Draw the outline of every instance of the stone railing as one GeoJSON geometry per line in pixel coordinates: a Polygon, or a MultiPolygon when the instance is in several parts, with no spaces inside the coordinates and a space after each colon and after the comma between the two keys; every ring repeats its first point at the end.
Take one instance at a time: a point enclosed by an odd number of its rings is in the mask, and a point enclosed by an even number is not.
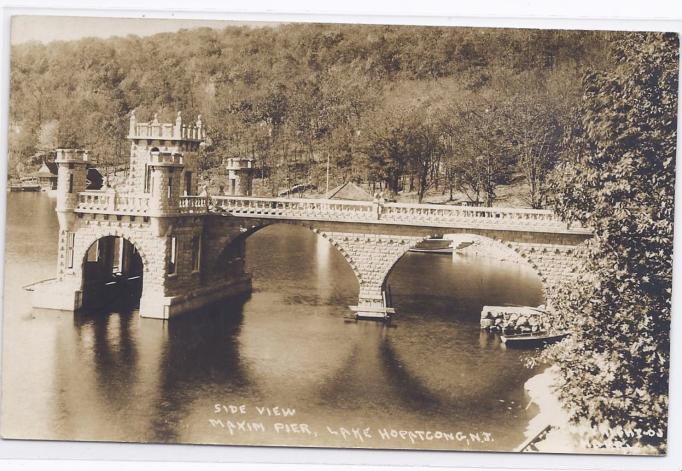
{"type": "MultiPolygon", "coordinates": [[[[463,228],[582,234],[590,232],[579,226],[568,227],[551,211],[514,208],[496,208],[427,204],[387,203],[380,204],[376,202],[286,198],[267,198],[224,196],[181,196],[176,210],[168,211],[166,215],[220,213],[240,217],[387,224],[410,226],[427,226],[443,228],[463,228]]],[[[112,190],[99,190],[80,192],[76,212],[139,215],[149,215],[149,194],[119,193],[112,190]]]]}
{"type": "Polygon", "coordinates": [[[181,196],[179,204],[179,212],[183,214],[200,214],[208,212],[209,204],[209,198],[205,196],[181,196]]]}
{"type": "Polygon", "coordinates": [[[574,226],[570,228],[551,211],[514,208],[496,208],[427,204],[386,203],[382,204],[374,202],[307,199],[265,198],[222,196],[213,196],[209,205],[211,210],[217,212],[225,212],[235,216],[349,222],[359,222],[418,226],[449,227],[524,231],[535,232],[590,233],[586,229],[574,226]]]}
{"type": "Polygon", "coordinates": [[[459,224],[473,221],[477,228],[482,222],[487,226],[503,228],[507,226],[515,228],[529,226],[536,228],[561,228],[566,229],[566,224],[551,211],[516,208],[499,208],[422,204],[387,203],[382,206],[381,213],[381,220],[389,220],[396,223],[408,223],[412,221],[422,224],[434,221],[454,222],[459,224]]]}
{"type": "Polygon", "coordinates": [[[376,220],[376,209],[374,203],[361,201],[345,201],[302,199],[237,197],[225,196],[212,196],[211,201],[211,209],[218,211],[228,212],[234,215],[264,217],[274,217],[298,219],[357,221],[367,222],[376,220]]]}
{"type": "Polygon", "coordinates": [[[179,153],[161,152],[151,152],[150,157],[149,164],[161,164],[184,165],[184,160],[183,155],[179,153]]]}
{"type": "Polygon", "coordinates": [[[77,212],[96,213],[128,214],[131,215],[145,215],[148,213],[149,199],[149,195],[145,194],[118,194],[112,190],[91,190],[78,193],[78,201],[77,212]]]}
{"type": "Polygon", "coordinates": [[[132,139],[147,139],[176,140],[180,139],[185,140],[193,140],[200,141],[206,139],[206,131],[199,125],[187,125],[167,123],[149,122],[131,122],[131,125],[128,137],[132,139]]]}

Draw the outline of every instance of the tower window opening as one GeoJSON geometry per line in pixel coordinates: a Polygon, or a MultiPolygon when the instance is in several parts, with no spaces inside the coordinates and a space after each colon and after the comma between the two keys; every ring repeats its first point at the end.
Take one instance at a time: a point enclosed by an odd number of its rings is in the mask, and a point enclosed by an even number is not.
{"type": "Polygon", "coordinates": [[[192,272],[200,272],[201,256],[201,235],[195,235],[192,239],[192,272]]]}
{"type": "Polygon", "coordinates": [[[145,180],[144,191],[145,193],[149,193],[151,188],[151,173],[149,165],[145,164],[145,180]]]}
{"type": "Polygon", "coordinates": [[[66,236],[66,267],[70,269],[73,268],[74,262],[74,253],[75,237],[75,233],[69,231],[66,236]]]}
{"type": "Polygon", "coordinates": [[[185,195],[189,196],[192,195],[192,172],[187,171],[186,173],[185,171],[185,195]]]}
{"type": "Polygon", "coordinates": [[[170,240],[170,254],[168,268],[168,275],[175,274],[177,270],[177,238],[173,235],[170,240]]]}

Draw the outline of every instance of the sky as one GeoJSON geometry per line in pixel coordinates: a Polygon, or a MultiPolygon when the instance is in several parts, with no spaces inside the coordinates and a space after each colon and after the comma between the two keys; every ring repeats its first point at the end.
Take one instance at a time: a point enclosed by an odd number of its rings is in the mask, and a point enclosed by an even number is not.
{"type": "Polygon", "coordinates": [[[86,37],[92,37],[105,38],[115,36],[126,36],[130,34],[141,36],[147,36],[163,32],[172,32],[185,28],[209,27],[219,29],[232,25],[262,26],[271,25],[275,23],[239,22],[220,20],[155,19],[151,18],[78,17],[74,16],[36,16],[22,15],[12,17],[11,30],[11,44],[17,44],[29,41],[37,41],[45,43],[56,40],[74,40],[86,37]]]}

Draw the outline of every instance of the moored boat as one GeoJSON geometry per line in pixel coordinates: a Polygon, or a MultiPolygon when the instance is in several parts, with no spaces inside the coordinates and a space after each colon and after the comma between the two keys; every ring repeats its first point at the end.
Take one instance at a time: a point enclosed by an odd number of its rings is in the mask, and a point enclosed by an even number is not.
{"type": "Polygon", "coordinates": [[[28,192],[39,192],[41,189],[39,185],[29,184],[24,184],[22,183],[21,187],[21,191],[28,192]]]}
{"type": "Polygon", "coordinates": [[[499,336],[501,340],[507,347],[536,347],[551,344],[559,341],[570,335],[570,331],[560,331],[556,332],[538,331],[540,332],[517,334],[503,334],[499,336]]]}
{"type": "Polygon", "coordinates": [[[452,245],[452,241],[448,239],[436,238],[429,238],[431,239],[426,239],[420,242],[414,247],[409,250],[411,252],[425,253],[442,254],[452,254],[453,250],[452,245]]]}
{"type": "Polygon", "coordinates": [[[24,191],[36,192],[42,190],[36,177],[24,177],[20,179],[20,182],[14,182],[10,184],[10,191],[19,191],[26,192],[24,191]]]}

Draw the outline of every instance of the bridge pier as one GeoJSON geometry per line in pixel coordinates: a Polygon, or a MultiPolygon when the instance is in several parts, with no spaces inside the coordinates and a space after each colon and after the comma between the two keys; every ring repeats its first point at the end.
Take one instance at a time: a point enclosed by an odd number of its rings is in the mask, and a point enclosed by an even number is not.
{"type": "Polygon", "coordinates": [[[203,289],[190,291],[184,294],[173,296],[164,296],[159,292],[153,292],[146,296],[143,295],[140,301],[139,315],[142,317],[167,320],[180,315],[196,311],[206,306],[231,298],[250,293],[251,289],[251,278],[244,273],[244,276],[221,283],[213,283],[203,289]]]}
{"type": "Polygon", "coordinates": [[[388,301],[384,292],[383,287],[379,285],[369,286],[365,283],[361,283],[358,296],[358,304],[354,306],[349,306],[356,318],[361,319],[383,320],[388,318],[396,312],[392,307],[388,305],[388,301]]]}
{"type": "Polygon", "coordinates": [[[59,150],[57,161],[59,167],[57,205],[60,233],[56,278],[29,286],[34,307],[75,312],[83,307],[84,290],[97,284],[91,298],[96,300],[110,287],[127,282],[123,247],[131,247],[140,256],[142,285],[139,307],[139,316],[160,319],[166,319],[195,310],[224,298],[250,292],[252,280],[243,270],[243,246],[224,261],[229,270],[215,266],[212,262],[215,257],[209,242],[205,244],[207,220],[207,198],[196,197],[199,204],[181,205],[181,198],[187,198],[192,202],[197,189],[195,156],[205,135],[199,118],[194,126],[185,126],[179,113],[175,124],[160,124],[155,117],[150,123],[139,123],[133,113],[130,124],[131,167],[128,179],[122,188],[86,191],[85,152],[80,150],[59,150]],[[118,253],[104,250],[110,259],[104,263],[97,257],[104,256],[98,245],[117,238],[118,253]]]}
{"type": "Polygon", "coordinates": [[[366,297],[360,297],[358,301],[358,305],[349,306],[349,309],[353,312],[356,319],[377,320],[388,320],[396,313],[394,307],[390,306],[384,292],[382,292],[382,299],[369,299],[366,297]]]}
{"type": "Polygon", "coordinates": [[[347,260],[351,263],[359,282],[358,305],[349,307],[359,319],[385,319],[396,313],[385,293],[385,282],[389,273],[397,261],[412,247],[422,240],[421,236],[414,237],[379,234],[339,232],[319,232],[322,236],[330,240],[335,246],[341,250],[347,260]]]}

